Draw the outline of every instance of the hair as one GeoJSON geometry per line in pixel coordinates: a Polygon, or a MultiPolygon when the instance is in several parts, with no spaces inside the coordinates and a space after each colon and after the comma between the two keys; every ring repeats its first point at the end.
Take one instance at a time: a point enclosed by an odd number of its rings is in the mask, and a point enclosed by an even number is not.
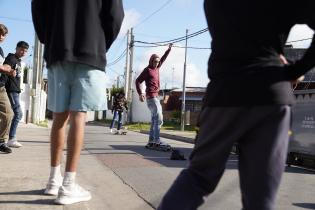
{"type": "Polygon", "coordinates": [[[29,48],[29,44],[27,42],[23,41],[20,41],[18,42],[16,47],[18,48],[22,48],[27,49],[29,48]]]}
{"type": "Polygon", "coordinates": [[[8,34],[8,30],[6,26],[2,24],[0,24],[0,33],[1,35],[5,35],[8,34]]]}

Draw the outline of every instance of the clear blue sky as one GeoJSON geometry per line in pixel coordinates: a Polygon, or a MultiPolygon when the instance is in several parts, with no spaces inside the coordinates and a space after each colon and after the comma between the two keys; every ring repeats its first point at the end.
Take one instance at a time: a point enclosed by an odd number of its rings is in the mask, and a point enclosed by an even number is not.
{"type": "MultiPolygon", "coordinates": [[[[204,15],[203,6],[203,0],[123,0],[126,16],[121,33],[117,40],[107,54],[108,60],[108,64],[116,60],[126,47],[125,33],[127,28],[134,27],[135,40],[151,42],[164,41],[184,36],[186,28],[191,33],[198,31],[207,27],[204,15]]],[[[9,29],[9,34],[5,42],[1,45],[6,54],[15,50],[16,43],[21,40],[27,41],[32,47],[34,41],[34,31],[31,19],[31,0],[1,0],[0,3],[1,12],[0,17],[0,22],[6,25],[9,29]]],[[[189,49],[187,59],[187,86],[206,86],[207,82],[207,61],[211,51],[209,50],[203,50],[189,49]]],[[[180,48],[174,48],[169,57],[162,68],[161,77],[161,86],[169,88],[172,87],[181,87],[184,62],[184,50],[180,48]]],[[[149,48],[139,48],[135,48],[134,67],[134,73],[139,74],[146,65],[151,54],[155,53],[162,55],[167,47],[149,48]]],[[[108,66],[107,71],[108,78],[107,82],[109,86],[114,83],[117,76],[123,74],[125,63],[125,58],[114,65],[108,66]]],[[[188,46],[209,48],[211,40],[209,33],[205,33],[188,40],[188,46]]],[[[293,40],[310,37],[312,33],[308,29],[301,27],[291,36],[291,40],[293,40]]],[[[32,48],[31,46],[29,56],[24,59],[27,64],[32,64],[32,48]]],[[[296,43],[298,47],[306,47],[309,43],[305,42],[300,43],[296,43]]],[[[184,46],[185,42],[176,43],[177,46],[184,46]]]]}
{"type": "MultiPolygon", "coordinates": [[[[190,34],[206,27],[202,4],[204,0],[174,0],[170,1],[166,0],[161,1],[151,0],[124,0],[124,6],[126,13],[125,26],[129,28],[135,26],[134,32],[136,40],[154,42],[167,40],[185,36],[185,30],[189,29],[190,34]],[[152,16],[151,15],[168,2],[169,2],[165,7],[152,16]]],[[[27,42],[32,46],[34,41],[34,31],[31,19],[31,0],[1,0],[0,5],[1,11],[0,22],[5,24],[9,29],[9,34],[5,42],[1,45],[6,54],[14,51],[17,42],[23,40],[27,42]]],[[[190,50],[188,53],[188,69],[190,63],[194,63],[194,71],[203,71],[205,75],[207,59],[210,52],[209,50],[190,50]]],[[[134,71],[139,73],[145,66],[149,57],[145,55],[150,50],[159,54],[163,53],[166,47],[161,47],[157,48],[135,48],[134,71]]],[[[164,67],[169,69],[176,68],[172,74],[173,81],[183,73],[183,62],[184,58],[183,50],[176,49],[172,55],[177,63],[170,67],[164,67]],[[181,56],[176,56],[178,54],[181,56]]],[[[107,55],[109,63],[116,59],[126,47],[126,40],[123,33],[117,40],[107,55]]],[[[123,59],[115,65],[111,66],[107,69],[109,83],[124,71],[125,59],[123,59]]],[[[209,33],[205,33],[201,35],[189,40],[189,45],[199,47],[209,47],[210,43],[209,33]]],[[[25,63],[32,64],[32,55],[25,58],[25,63]]],[[[166,80],[168,79],[168,87],[170,87],[170,75],[165,75],[166,80]]],[[[184,42],[177,44],[183,46],[184,42]]],[[[33,54],[31,49],[29,55],[33,54]]],[[[167,63],[168,66],[172,63],[167,63]]],[[[206,84],[199,84],[203,86],[206,84]]]]}

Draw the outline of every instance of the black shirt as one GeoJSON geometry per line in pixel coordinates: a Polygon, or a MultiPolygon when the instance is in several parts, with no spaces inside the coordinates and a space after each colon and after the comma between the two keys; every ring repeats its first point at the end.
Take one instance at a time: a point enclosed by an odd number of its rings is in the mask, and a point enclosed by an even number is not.
{"type": "MultiPolygon", "coordinates": [[[[3,73],[2,75],[0,71],[0,87],[1,87],[5,86],[6,78],[1,76],[3,75],[3,73]]],[[[1,55],[0,59],[0,63],[1,65],[4,60],[4,53],[1,47],[0,48],[0,57],[1,55]]]]}
{"type": "Polygon", "coordinates": [[[89,65],[101,70],[105,70],[106,58],[105,54],[117,36],[121,26],[124,15],[122,0],[32,0],[32,11],[34,27],[40,41],[45,45],[44,56],[48,67],[54,63],[60,61],[66,61],[80,63],[89,65]]]}
{"type": "Polygon", "coordinates": [[[11,66],[11,70],[12,69],[16,70],[16,75],[15,77],[4,74],[1,75],[2,80],[5,81],[5,85],[7,93],[8,92],[13,92],[20,93],[21,91],[20,87],[21,79],[21,70],[22,72],[21,65],[21,59],[16,56],[15,54],[9,53],[7,57],[5,59],[4,64],[7,64],[11,66]]]}
{"type": "Polygon", "coordinates": [[[296,79],[315,66],[315,43],[313,42],[303,58],[290,66],[284,65],[280,60],[278,55],[283,54],[283,49],[289,34],[291,28],[296,24],[306,24],[313,29],[315,28],[315,0],[303,0],[299,1],[285,0],[238,0],[234,1],[226,0],[205,0],[204,5],[209,29],[212,39],[212,52],[208,64],[208,74],[211,81],[208,85],[205,100],[206,105],[211,106],[235,106],[285,104],[291,104],[295,102],[291,88],[290,81],[296,79]]]}

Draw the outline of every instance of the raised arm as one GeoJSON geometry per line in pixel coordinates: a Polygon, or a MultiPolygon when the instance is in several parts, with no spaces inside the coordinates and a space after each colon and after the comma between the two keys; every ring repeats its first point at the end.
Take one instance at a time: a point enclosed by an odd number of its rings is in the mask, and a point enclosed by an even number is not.
{"type": "Polygon", "coordinates": [[[168,56],[170,52],[173,45],[174,44],[169,44],[169,45],[168,49],[167,49],[162,57],[161,57],[158,67],[161,67],[164,62],[168,56]]]}

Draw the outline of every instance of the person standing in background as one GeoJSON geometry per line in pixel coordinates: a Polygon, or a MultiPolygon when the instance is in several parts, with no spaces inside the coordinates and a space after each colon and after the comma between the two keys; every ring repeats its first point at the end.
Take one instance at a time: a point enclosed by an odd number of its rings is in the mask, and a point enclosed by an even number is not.
{"type": "MultiPolygon", "coordinates": [[[[6,142],[8,135],[12,119],[14,114],[11,108],[10,102],[6,92],[5,85],[6,77],[2,77],[1,75],[7,74],[13,77],[17,76],[16,75],[16,71],[12,69],[9,65],[5,64],[3,64],[4,60],[4,54],[2,48],[0,47],[0,151],[4,153],[10,153],[13,151],[7,146],[6,142]]],[[[0,43],[2,43],[5,39],[8,33],[8,30],[6,26],[2,24],[0,24],[0,43]]]]}
{"type": "Polygon", "coordinates": [[[23,116],[22,110],[20,104],[21,82],[21,76],[22,70],[21,63],[21,59],[25,56],[28,51],[29,45],[24,41],[19,41],[16,46],[16,51],[13,55],[13,53],[9,53],[7,57],[5,59],[4,64],[10,65],[12,69],[16,69],[16,75],[15,77],[7,75],[5,75],[6,79],[6,83],[5,85],[6,89],[14,115],[10,128],[8,146],[11,147],[18,148],[22,146],[22,144],[18,142],[17,138],[16,137],[16,133],[19,121],[22,119],[22,114],[23,116]]]}

